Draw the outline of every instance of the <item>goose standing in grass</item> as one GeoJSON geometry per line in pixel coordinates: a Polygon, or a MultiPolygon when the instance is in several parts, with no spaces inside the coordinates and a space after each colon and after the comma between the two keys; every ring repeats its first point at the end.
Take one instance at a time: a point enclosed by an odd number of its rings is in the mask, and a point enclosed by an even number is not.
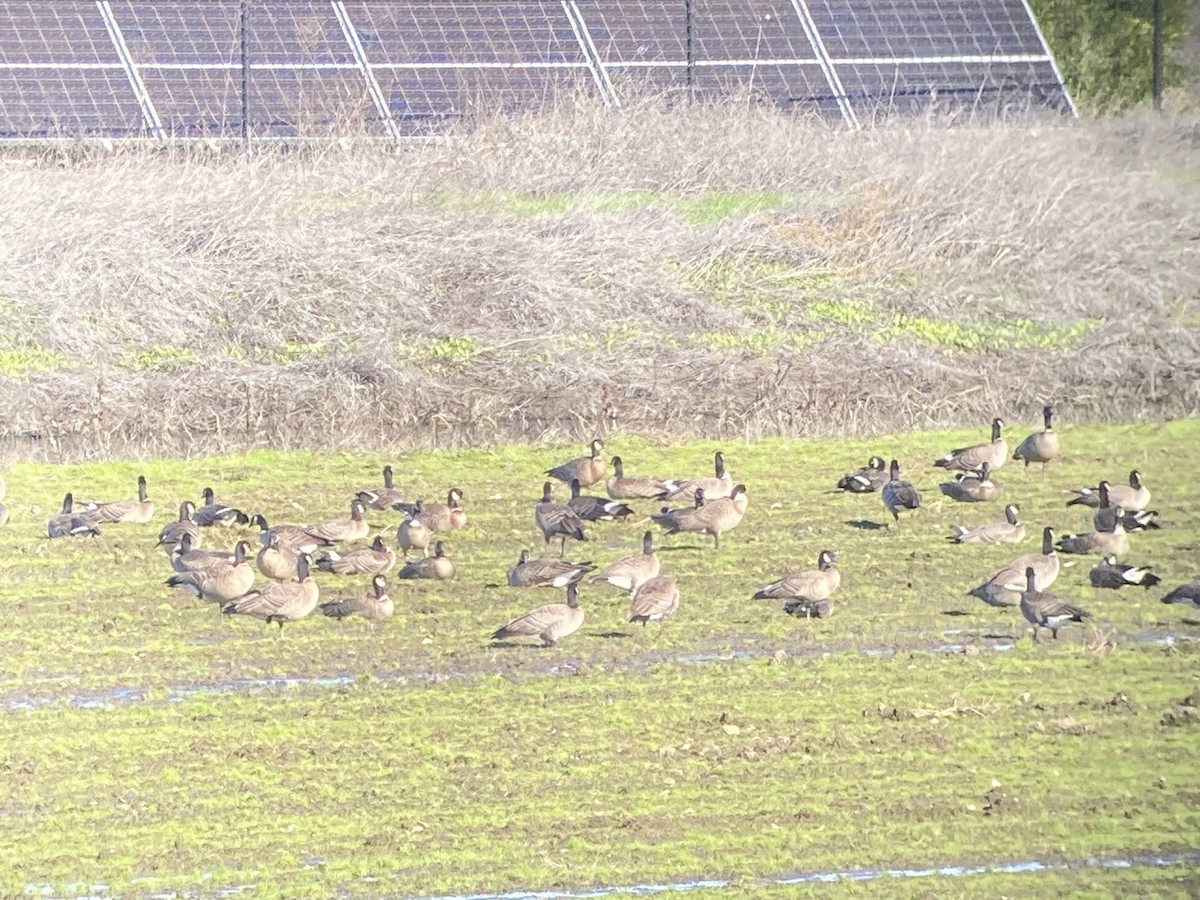
{"type": "Polygon", "coordinates": [[[1190,604],[1200,608],[1200,576],[1191,581],[1176,587],[1161,598],[1162,602],[1168,604],[1190,604]]]}
{"type": "Polygon", "coordinates": [[[1033,569],[1037,577],[1037,589],[1044,590],[1052,586],[1060,571],[1060,561],[1055,551],[1053,529],[1047,526],[1043,532],[1042,550],[1040,554],[1026,554],[999,568],[980,585],[968,592],[968,596],[973,596],[992,606],[1015,606],[1020,603],[1021,595],[1026,586],[1025,569],[1033,569]]]}
{"type": "Polygon", "coordinates": [[[956,449],[933,462],[935,467],[972,472],[978,472],[984,463],[988,463],[991,470],[997,470],[1006,463],[1009,457],[1007,443],[1000,433],[1004,421],[997,416],[992,422],[991,440],[989,442],[956,449]]]}
{"type": "Polygon", "coordinates": [[[318,570],[341,575],[354,575],[358,574],[381,575],[391,569],[396,561],[395,551],[385,546],[383,536],[376,535],[370,547],[348,550],[340,554],[333,550],[327,550],[315,561],[318,570]]]}
{"type": "Polygon", "coordinates": [[[581,494],[579,481],[575,478],[571,482],[571,496],[567,505],[584,521],[611,521],[631,515],[633,511],[631,507],[621,502],[590,495],[581,494]]]}
{"type": "Polygon", "coordinates": [[[1056,545],[1058,551],[1067,554],[1091,554],[1096,553],[1123,556],[1129,552],[1129,541],[1121,521],[1123,514],[1121,507],[1116,507],[1117,518],[1112,531],[1106,532],[1097,531],[1079,534],[1068,534],[1063,536],[1056,545]]]}
{"type": "Polygon", "coordinates": [[[397,529],[396,538],[406,560],[411,550],[420,550],[423,557],[427,555],[427,551],[432,539],[433,532],[424,521],[424,513],[423,501],[418,498],[412,510],[400,524],[397,529]]]}
{"type": "Polygon", "coordinates": [[[1044,627],[1050,629],[1053,639],[1058,640],[1058,631],[1069,622],[1081,622],[1091,614],[1067,602],[1059,596],[1045,592],[1037,587],[1037,575],[1033,567],[1027,567],[1025,571],[1025,589],[1021,592],[1019,605],[1023,615],[1033,626],[1033,639],[1035,643],[1039,642],[1039,629],[1044,627]]]}
{"type": "Polygon", "coordinates": [[[383,574],[376,574],[372,580],[373,594],[364,597],[339,599],[321,603],[320,608],[323,615],[340,620],[352,615],[360,616],[373,623],[391,618],[394,613],[394,604],[387,592],[387,579],[383,574]]]}
{"type": "Polygon", "coordinates": [[[734,486],[733,478],[726,472],[724,456],[720,450],[714,453],[714,475],[682,480],[671,480],[666,483],[669,490],[666,500],[676,500],[694,497],[696,489],[703,490],[706,501],[714,501],[718,499],[731,496],[734,486]]]}
{"type": "Polygon", "coordinates": [[[539,637],[545,646],[549,647],[578,630],[584,622],[584,612],[578,602],[576,583],[568,583],[566,587],[566,602],[541,606],[509,622],[492,634],[491,640],[503,640],[513,637],[539,637]]]}
{"type": "Polygon", "coordinates": [[[282,543],[279,535],[274,533],[268,533],[267,544],[261,547],[255,558],[256,568],[268,579],[281,582],[289,581],[296,576],[300,552],[282,543]]]}
{"type": "Polygon", "coordinates": [[[1138,585],[1147,589],[1160,583],[1161,579],[1150,571],[1150,567],[1138,567],[1126,564],[1118,564],[1115,556],[1110,554],[1106,556],[1089,571],[1089,581],[1095,588],[1116,589],[1131,585],[1138,585]]]}
{"type": "Polygon", "coordinates": [[[981,466],[978,474],[958,473],[954,481],[939,484],[942,494],[958,502],[988,502],[998,499],[1002,492],[1002,487],[991,479],[991,466],[986,460],[981,466]]]}
{"type": "Polygon", "coordinates": [[[522,550],[517,564],[507,571],[507,584],[513,587],[563,587],[580,582],[584,576],[596,568],[590,561],[572,562],[560,560],[532,559],[528,550],[522,550]]]}
{"type": "Polygon", "coordinates": [[[545,482],[541,499],[535,504],[534,517],[535,525],[542,533],[547,547],[553,537],[561,538],[560,557],[565,554],[565,542],[567,538],[585,542],[588,538],[583,530],[583,522],[577,513],[568,505],[554,502],[552,498],[552,486],[550,482],[545,482]]]}
{"type": "MultiPolygon", "coordinates": [[[[467,521],[466,512],[459,506],[464,494],[461,489],[454,487],[448,491],[446,503],[435,502],[422,505],[421,519],[431,532],[447,532],[464,528],[467,521]]],[[[415,512],[415,505],[400,504],[399,508],[407,513],[415,512]]]]}
{"type": "Polygon", "coordinates": [[[899,521],[899,513],[904,510],[916,510],[920,505],[921,500],[919,492],[909,481],[900,478],[900,468],[898,460],[894,459],[890,461],[889,479],[880,490],[881,500],[887,511],[891,513],[897,525],[899,521]]]}
{"type": "MultiPolygon", "coordinates": [[[[1128,485],[1108,485],[1107,490],[1111,504],[1119,506],[1128,511],[1142,511],[1148,507],[1151,497],[1150,490],[1143,485],[1141,474],[1137,469],[1130,472],[1128,485]]],[[[1075,494],[1074,498],[1067,502],[1066,506],[1081,505],[1097,509],[1101,504],[1099,487],[1079,487],[1068,492],[1075,494]]]]}
{"type": "Polygon", "coordinates": [[[754,594],[752,600],[777,599],[797,601],[791,605],[790,615],[803,614],[807,617],[815,614],[822,619],[829,614],[829,598],[840,587],[841,575],[835,564],[837,555],[831,550],[822,550],[818,555],[817,568],[790,574],[766,586],[754,594]]]}
{"type": "MultiPolygon", "coordinates": [[[[1101,481],[1097,487],[1097,493],[1099,497],[1099,505],[1093,516],[1094,531],[1112,532],[1118,520],[1117,509],[1112,503],[1109,482],[1101,481]]],[[[1131,510],[1121,507],[1122,514],[1119,520],[1127,533],[1145,530],[1157,530],[1162,528],[1156,520],[1158,512],[1150,510],[1131,510]]]]}
{"type": "Polygon", "coordinates": [[[364,506],[356,497],[350,504],[349,515],[305,528],[306,532],[315,538],[330,544],[363,540],[369,536],[369,526],[364,517],[364,506]]]}
{"type": "Polygon", "coordinates": [[[246,557],[248,545],[245,541],[238,541],[232,559],[208,558],[202,566],[199,560],[193,562],[193,567],[184,572],[178,572],[167,579],[166,584],[171,587],[181,587],[201,599],[223,605],[234,601],[246,595],[253,589],[254,571],[246,557]]]}
{"type": "Polygon", "coordinates": [[[49,520],[46,529],[47,537],[54,538],[80,536],[97,536],[101,533],[97,524],[86,515],[79,515],[74,512],[73,494],[69,492],[65,494],[60,513],[49,520]]]}
{"type": "Polygon", "coordinates": [[[680,597],[678,587],[670,577],[657,576],[642,583],[632,594],[630,604],[630,622],[640,622],[644,625],[650,621],[660,621],[660,627],[666,619],[677,611],[680,597]]]}
{"type": "Polygon", "coordinates": [[[190,501],[185,500],[180,504],[178,519],[165,525],[160,531],[156,545],[165,547],[169,555],[179,543],[185,533],[190,537],[192,546],[198,549],[201,545],[200,531],[194,521],[195,505],[190,501]]]}
{"type": "Polygon", "coordinates": [[[665,509],[660,513],[651,516],[652,521],[664,528],[664,534],[670,535],[682,532],[708,534],[714,537],[714,549],[720,550],[720,535],[736,527],[742,520],[748,504],[745,484],[736,484],[730,496],[707,502],[702,487],[695,490],[695,503],[693,507],[673,510],[665,509]]]}
{"type": "MultiPolygon", "coordinates": [[[[238,552],[236,543],[232,551],[193,549],[190,535],[184,534],[170,555],[171,568],[178,573],[185,573],[191,571],[197,571],[222,564],[233,564],[238,552]]],[[[245,541],[239,541],[242,545],[242,557],[248,556],[249,544],[245,541]]]]}
{"type": "Polygon", "coordinates": [[[872,456],[866,465],[853,472],[845,474],[837,483],[836,487],[843,491],[854,493],[867,493],[879,491],[889,479],[886,462],[880,456],[872,456]]]}
{"type": "Polygon", "coordinates": [[[264,547],[269,544],[272,536],[276,536],[281,545],[299,553],[313,553],[320,547],[332,546],[333,541],[315,536],[304,527],[289,523],[278,523],[271,527],[262,514],[256,514],[250,521],[260,529],[259,541],[264,547]]]}
{"type": "Polygon", "coordinates": [[[1018,446],[1011,457],[1015,460],[1023,460],[1026,473],[1030,463],[1040,463],[1042,467],[1041,473],[1044,479],[1047,463],[1060,455],[1060,443],[1058,434],[1053,430],[1052,420],[1055,410],[1050,404],[1043,407],[1044,431],[1030,433],[1018,446]]]}
{"type": "Polygon", "coordinates": [[[660,563],[653,549],[652,532],[647,531],[643,533],[641,554],[625,557],[604,568],[590,579],[593,583],[604,582],[626,591],[634,591],[644,582],[659,575],[660,563]]]}
{"type": "Polygon", "coordinates": [[[89,501],[83,504],[82,512],[89,520],[98,524],[117,523],[147,524],[152,521],[154,512],[154,503],[148,499],[146,477],[140,474],[137,480],[138,499],[103,502],[89,501]]]}
{"type": "Polygon", "coordinates": [[[956,544],[971,543],[996,544],[1005,543],[1020,543],[1025,537],[1025,525],[1019,521],[1019,508],[1014,504],[1010,504],[1005,507],[1005,520],[969,528],[959,525],[951,526],[951,535],[947,540],[956,544]]]}
{"type": "Polygon", "coordinates": [[[568,484],[574,479],[579,481],[581,487],[589,487],[605,477],[606,466],[601,454],[604,447],[603,440],[595,439],[589,443],[590,455],[576,458],[545,471],[546,475],[568,484]]]}
{"type": "Polygon", "coordinates": [[[280,636],[285,622],[298,620],[307,616],[316,608],[319,600],[319,587],[310,574],[311,559],[307,553],[301,553],[297,565],[298,583],[273,583],[257,591],[251,591],[221,610],[227,615],[246,615],[261,619],[268,624],[274,622],[278,624],[280,636]]]}
{"type": "Polygon", "coordinates": [[[669,490],[668,484],[663,480],[647,476],[628,476],[624,474],[623,462],[621,456],[615,456],[611,459],[614,474],[606,479],[606,490],[610,498],[615,500],[630,499],[664,499],[669,490]]]}
{"type": "Polygon", "coordinates": [[[356,492],[356,498],[367,508],[382,511],[396,509],[404,500],[403,493],[394,488],[393,475],[393,468],[389,465],[385,465],[382,470],[383,486],[363,489],[356,492]]]}
{"type": "Polygon", "coordinates": [[[401,579],[425,579],[448,580],[455,578],[456,572],[454,564],[445,554],[443,541],[437,541],[434,548],[434,554],[412,562],[407,562],[397,573],[396,578],[401,579]]]}
{"type": "Polygon", "coordinates": [[[216,501],[213,488],[206,486],[202,492],[203,504],[195,510],[193,517],[194,522],[200,527],[244,525],[250,523],[250,517],[240,509],[216,501]]]}

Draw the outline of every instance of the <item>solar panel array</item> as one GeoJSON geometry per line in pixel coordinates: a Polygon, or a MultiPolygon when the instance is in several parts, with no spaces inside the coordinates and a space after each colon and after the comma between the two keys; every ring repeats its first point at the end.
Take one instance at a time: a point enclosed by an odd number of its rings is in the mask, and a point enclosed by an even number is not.
{"type": "Polygon", "coordinates": [[[400,137],[425,134],[482,114],[544,107],[564,96],[586,96],[613,106],[650,94],[700,101],[734,93],[856,123],[878,117],[929,111],[993,115],[1032,109],[1071,114],[1074,110],[1026,0],[490,0],[0,0],[0,137],[235,137],[245,132],[260,137],[318,136],[342,129],[400,137]]]}

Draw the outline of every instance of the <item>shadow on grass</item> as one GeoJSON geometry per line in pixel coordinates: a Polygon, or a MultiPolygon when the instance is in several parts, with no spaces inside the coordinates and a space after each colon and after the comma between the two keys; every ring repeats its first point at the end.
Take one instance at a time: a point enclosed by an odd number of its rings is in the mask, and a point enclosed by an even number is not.
{"type": "Polygon", "coordinates": [[[859,520],[850,520],[845,523],[849,526],[860,530],[886,530],[888,527],[886,523],[882,523],[861,519],[859,520]]]}

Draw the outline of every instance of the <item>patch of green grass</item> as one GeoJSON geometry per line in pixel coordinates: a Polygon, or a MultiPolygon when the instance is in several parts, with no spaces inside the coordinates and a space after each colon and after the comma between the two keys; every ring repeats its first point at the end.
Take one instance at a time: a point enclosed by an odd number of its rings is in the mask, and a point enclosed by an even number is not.
{"type": "Polygon", "coordinates": [[[809,304],[806,309],[807,314],[815,320],[833,322],[857,331],[860,331],[879,321],[879,315],[873,306],[862,302],[843,300],[819,300],[809,304]]]}
{"type": "MultiPolygon", "coordinates": [[[[396,454],[255,451],[227,457],[56,465],[17,463],[7,475],[10,513],[0,563],[0,696],[11,710],[0,722],[0,804],[10,838],[0,850],[0,893],[102,880],[116,893],[203,892],[249,883],[263,896],[397,895],[586,886],[722,876],[755,893],[754,878],[790,871],[1080,858],[1178,846],[1195,832],[1195,729],[1161,724],[1172,705],[1200,688],[1194,615],[1158,602],[1159,591],[1107,596],[1087,586],[1088,558],[1064,569],[1053,591],[1093,612],[1092,621],[1034,647],[1018,612],[986,607],[965,594],[996,566],[1034,548],[948,545],[947,526],[998,519],[1001,503],[957,506],[941,499],[931,461],[948,449],[988,438],[980,428],[842,440],[703,441],[673,446],[611,434],[604,454],[621,454],[628,472],[673,477],[708,474],[716,448],[751,496],[746,518],[715,553],[707,537],[654,535],[664,572],[680,584],[681,609],[663,628],[630,626],[625,593],[584,583],[585,626],[554,649],[492,645],[487,636],[509,618],[561,594],[501,586],[521,547],[545,552],[531,513],[547,468],[583,451],[562,445],[396,454]],[[229,615],[162,584],[171,570],[154,537],[182,500],[213,484],[220,498],[275,521],[316,522],[344,514],[355,489],[377,485],[385,462],[408,497],[441,498],[451,485],[463,488],[469,526],[444,538],[460,574],[454,583],[392,582],[397,615],[382,626],[312,616],[283,630],[229,615]],[[151,526],[109,525],[97,539],[49,541],[40,534],[67,489],[100,501],[132,496],[140,472],[160,510],[151,526]],[[830,619],[805,623],[750,595],[785,572],[811,567],[821,549],[836,549],[843,578],[830,619]],[[834,480],[875,453],[898,457],[926,502],[897,528],[869,528],[887,517],[878,497],[830,495],[834,480]],[[272,677],[302,680],[248,691],[237,683],[272,677]],[[989,635],[1008,636],[1015,649],[998,651],[989,635]],[[101,708],[76,709],[70,698],[94,698],[101,708]],[[124,688],[142,693],[142,703],[118,698],[124,688]]],[[[1200,464],[1200,421],[1078,427],[1058,422],[1065,452],[1044,477],[1006,466],[995,476],[1033,530],[1086,531],[1091,514],[1064,504],[1063,488],[1142,470],[1168,528],[1133,536],[1130,562],[1154,565],[1168,587],[1194,577],[1191,537],[1197,524],[1191,485],[1168,475],[1200,464]]],[[[1163,872],[1090,873],[922,882],[940,893],[994,893],[1171,883],[1163,872]]],[[[635,520],[588,526],[589,541],[566,551],[601,565],[637,549],[656,501],[634,502],[635,520]]],[[[317,574],[323,599],[364,592],[367,579],[317,574]]],[[[205,547],[227,547],[252,529],[204,530],[205,547]]],[[[391,544],[399,514],[370,511],[367,519],[391,544]]],[[[1005,409],[1012,444],[1026,432],[1005,409]]],[[[916,890],[890,881],[875,890],[916,890]]]]}
{"type": "Polygon", "coordinates": [[[34,372],[52,371],[71,367],[71,361],[65,356],[43,348],[34,346],[0,349],[0,375],[15,378],[22,378],[34,372]]]}
{"type": "Polygon", "coordinates": [[[883,341],[899,338],[914,338],[933,345],[966,350],[1015,350],[1042,349],[1068,351],[1078,348],[1083,339],[1095,331],[1101,323],[1094,321],[1046,324],[1023,318],[1015,318],[1000,322],[980,322],[966,325],[956,322],[917,316],[901,315],[895,322],[872,335],[875,339],[883,341]]]}
{"type": "Polygon", "coordinates": [[[199,364],[199,358],[195,351],[188,347],[169,345],[161,345],[126,352],[120,359],[118,364],[125,368],[140,371],[169,372],[181,367],[193,366],[199,364]]]}
{"type": "Polygon", "coordinates": [[[269,353],[269,360],[275,363],[284,364],[309,359],[319,359],[325,354],[325,344],[321,341],[303,341],[290,339],[272,349],[269,353]]]}
{"type": "Polygon", "coordinates": [[[467,361],[488,349],[486,344],[468,336],[444,336],[433,338],[421,336],[410,339],[399,345],[398,354],[401,359],[458,362],[467,361]]]}

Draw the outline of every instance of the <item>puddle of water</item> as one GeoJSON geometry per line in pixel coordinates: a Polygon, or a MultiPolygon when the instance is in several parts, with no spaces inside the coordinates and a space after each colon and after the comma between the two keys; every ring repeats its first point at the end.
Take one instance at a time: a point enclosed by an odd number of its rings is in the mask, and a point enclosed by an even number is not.
{"type": "MultiPolygon", "coordinates": [[[[236,679],[206,684],[169,687],[162,692],[123,686],[88,693],[42,696],[25,693],[10,696],[0,701],[8,711],[31,711],[58,706],[80,709],[102,709],[117,704],[155,702],[148,694],[161,694],[167,703],[177,703],[193,697],[232,692],[279,691],[303,687],[342,687],[355,684],[361,675],[335,676],[280,676],[257,679],[236,679]]],[[[931,646],[901,647],[858,647],[832,648],[819,644],[802,644],[784,648],[789,657],[815,657],[844,650],[866,657],[886,659],[905,652],[945,654],[963,653],[970,647],[1005,652],[1015,649],[1015,640],[979,635],[977,643],[949,642],[931,646]]],[[[576,675],[588,668],[570,660],[529,668],[518,672],[502,667],[484,668],[474,671],[421,672],[372,674],[369,681],[394,685],[425,683],[495,674],[549,675],[559,677],[576,675]]],[[[750,648],[655,656],[626,662],[627,667],[668,663],[700,665],[770,656],[779,651],[750,648]]],[[[1154,633],[1141,633],[1123,638],[1127,643],[1167,647],[1200,640],[1190,635],[1165,635],[1154,633]]],[[[44,684],[57,684],[67,680],[66,676],[51,676],[39,681],[44,684]]],[[[965,629],[944,630],[945,635],[971,635],[975,633],[965,629]]]]}

